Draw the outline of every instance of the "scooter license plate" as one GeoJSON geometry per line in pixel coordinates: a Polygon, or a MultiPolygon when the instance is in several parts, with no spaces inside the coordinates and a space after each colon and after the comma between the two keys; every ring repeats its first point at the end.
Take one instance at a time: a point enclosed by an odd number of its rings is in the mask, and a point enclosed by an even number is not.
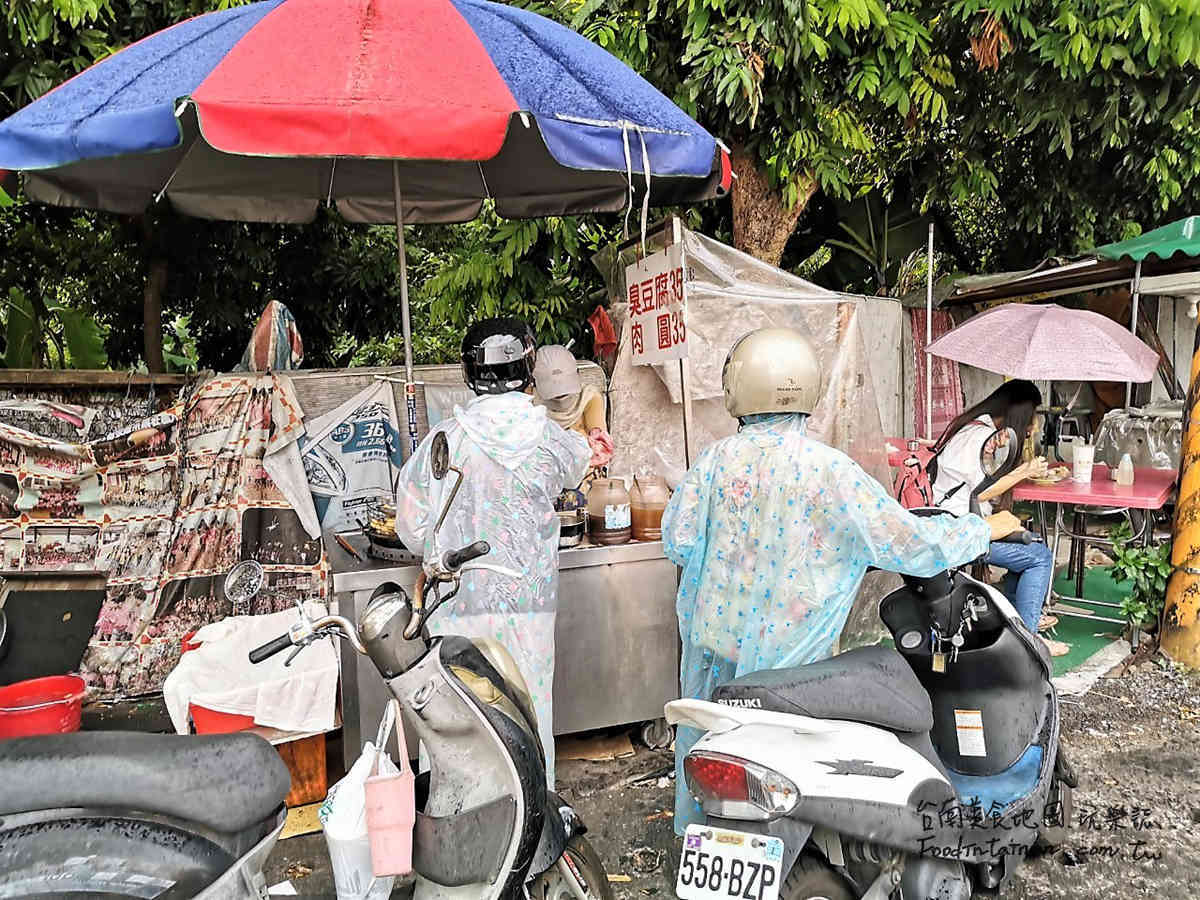
{"type": "Polygon", "coordinates": [[[684,837],[684,847],[679,866],[676,893],[681,900],[778,900],[784,843],[780,838],[691,824],[684,837]]]}

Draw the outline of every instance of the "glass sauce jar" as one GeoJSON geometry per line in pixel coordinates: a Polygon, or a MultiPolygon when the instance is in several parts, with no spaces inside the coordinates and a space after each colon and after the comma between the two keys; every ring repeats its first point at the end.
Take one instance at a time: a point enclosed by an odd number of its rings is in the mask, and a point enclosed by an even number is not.
{"type": "Polygon", "coordinates": [[[656,475],[639,475],[634,477],[634,484],[630,493],[631,501],[631,526],[633,539],[639,541],[659,541],[662,536],[662,518],[671,494],[664,478],[656,475]]]}
{"type": "Polygon", "coordinates": [[[588,494],[588,525],[589,539],[593,544],[604,545],[622,544],[628,542],[632,536],[631,519],[631,498],[623,480],[618,478],[597,478],[591,485],[588,494]]]}

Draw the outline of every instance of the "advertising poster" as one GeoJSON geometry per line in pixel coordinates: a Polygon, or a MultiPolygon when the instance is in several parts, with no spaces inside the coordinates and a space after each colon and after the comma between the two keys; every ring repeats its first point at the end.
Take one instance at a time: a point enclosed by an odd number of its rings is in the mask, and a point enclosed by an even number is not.
{"type": "Polygon", "coordinates": [[[371,510],[382,501],[391,502],[394,497],[393,483],[402,463],[394,395],[390,383],[380,382],[364,390],[334,410],[310,423],[307,437],[301,444],[301,457],[322,530],[336,532],[356,529],[371,518],[371,510]]]}

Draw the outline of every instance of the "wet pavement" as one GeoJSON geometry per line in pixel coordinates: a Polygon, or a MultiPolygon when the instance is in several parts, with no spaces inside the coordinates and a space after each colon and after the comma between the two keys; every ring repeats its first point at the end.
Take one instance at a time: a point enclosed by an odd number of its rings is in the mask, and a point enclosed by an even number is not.
{"type": "MultiPolygon", "coordinates": [[[[1103,678],[1083,697],[1063,700],[1063,735],[1082,784],[1075,794],[1076,815],[1065,848],[1053,856],[1028,860],[1001,893],[1003,900],[1163,898],[1167,900],[1192,900],[1200,887],[1200,752],[1200,676],[1177,670],[1160,660],[1144,663],[1120,678],[1103,678]]],[[[664,774],[671,769],[672,754],[642,748],[630,759],[602,762],[559,761],[559,790],[589,825],[589,838],[603,858],[618,900],[672,897],[679,846],[671,826],[675,783],[664,774]]],[[[301,896],[335,897],[322,834],[282,841],[270,862],[269,885],[284,880],[291,866],[291,882],[301,896]]],[[[392,896],[405,896],[408,892],[400,885],[392,896]]]]}

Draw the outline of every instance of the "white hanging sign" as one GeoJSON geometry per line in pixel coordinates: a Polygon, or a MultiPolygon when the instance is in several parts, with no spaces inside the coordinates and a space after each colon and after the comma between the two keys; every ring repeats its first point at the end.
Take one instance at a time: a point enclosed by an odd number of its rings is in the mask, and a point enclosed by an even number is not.
{"type": "Polygon", "coordinates": [[[688,357],[686,322],[686,288],[682,243],[674,243],[666,248],[626,267],[626,281],[628,296],[632,365],[656,364],[688,357]]]}

